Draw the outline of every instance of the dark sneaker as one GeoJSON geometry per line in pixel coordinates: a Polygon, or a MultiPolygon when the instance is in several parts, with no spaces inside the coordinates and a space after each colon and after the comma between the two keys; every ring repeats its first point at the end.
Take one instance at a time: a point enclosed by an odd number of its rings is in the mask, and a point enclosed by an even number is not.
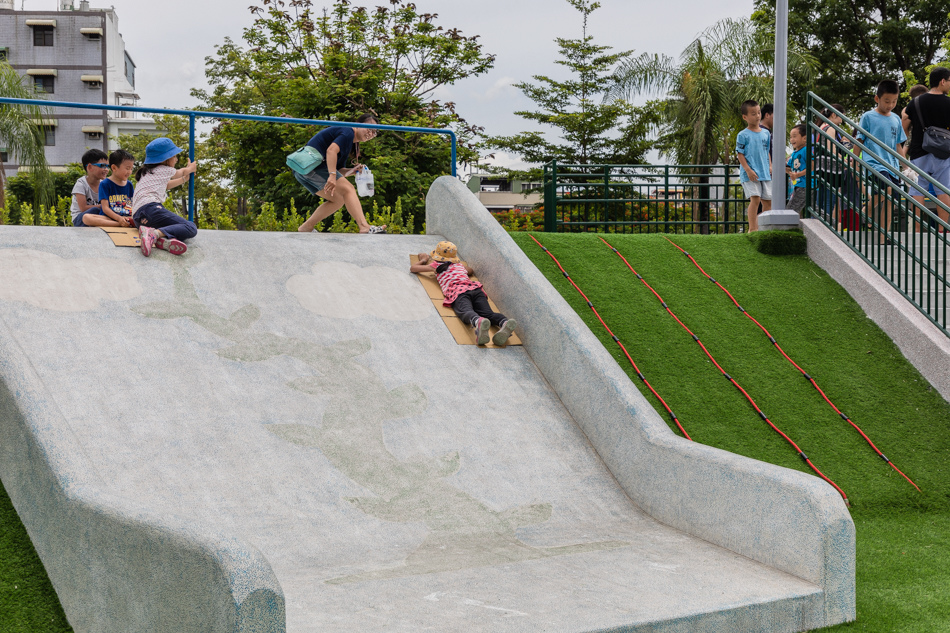
{"type": "Polygon", "coordinates": [[[487,318],[479,317],[476,321],[474,327],[476,335],[476,345],[487,345],[490,340],[489,332],[491,324],[487,318]]]}
{"type": "Polygon", "coordinates": [[[150,256],[152,248],[156,240],[156,236],[154,230],[145,226],[139,226],[140,236],[140,247],[143,255],[147,257],[150,256]]]}
{"type": "Polygon", "coordinates": [[[154,243],[154,247],[165,250],[174,255],[183,255],[187,250],[187,245],[183,242],[174,238],[158,237],[154,243]]]}
{"type": "Polygon", "coordinates": [[[514,319],[510,318],[505,321],[500,329],[496,333],[492,339],[492,343],[497,346],[502,346],[506,345],[508,340],[517,326],[517,323],[514,319]]]}

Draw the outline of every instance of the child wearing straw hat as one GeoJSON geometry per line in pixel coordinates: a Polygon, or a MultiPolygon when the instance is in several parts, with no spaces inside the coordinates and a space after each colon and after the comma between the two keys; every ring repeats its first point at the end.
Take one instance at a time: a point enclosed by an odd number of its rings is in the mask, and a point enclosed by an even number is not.
{"type": "Polygon", "coordinates": [[[462,322],[475,328],[477,345],[486,345],[489,341],[498,346],[504,346],[517,326],[516,321],[492,310],[480,282],[469,278],[473,271],[471,267],[461,263],[454,243],[442,240],[431,253],[418,253],[418,264],[411,265],[410,272],[417,273],[435,270],[437,280],[445,298],[442,305],[451,306],[462,322]],[[489,340],[489,331],[492,324],[499,328],[495,335],[489,340]]]}

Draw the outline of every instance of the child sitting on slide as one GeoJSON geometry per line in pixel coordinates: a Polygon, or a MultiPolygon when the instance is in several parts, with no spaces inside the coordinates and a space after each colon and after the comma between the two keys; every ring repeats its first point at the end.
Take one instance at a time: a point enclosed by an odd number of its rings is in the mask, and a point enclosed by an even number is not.
{"type": "Polygon", "coordinates": [[[100,182],[98,195],[101,207],[101,214],[121,226],[127,227],[132,226],[131,209],[131,203],[134,193],[134,188],[129,179],[133,171],[135,159],[129,152],[118,148],[109,155],[109,162],[111,173],[108,177],[100,182]]]}
{"type": "Polygon", "coordinates": [[[182,255],[188,250],[184,241],[197,235],[197,226],[192,222],[170,211],[163,206],[168,190],[189,182],[189,176],[197,170],[197,162],[191,161],[186,168],[176,169],[178,154],[184,151],[167,138],[161,136],[151,141],[146,148],[145,162],[136,175],[137,185],[132,202],[134,220],[140,231],[140,245],[143,255],[150,256],[153,246],[167,251],[174,255],[182,255]]]}
{"type": "Polygon", "coordinates": [[[435,271],[437,280],[445,298],[443,305],[451,306],[462,322],[470,325],[475,329],[477,345],[488,345],[490,325],[494,325],[499,328],[490,342],[498,346],[504,346],[517,326],[516,321],[501,314],[493,312],[480,282],[470,278],[473,269],[459,262],[456,244],[443,240],[430,254],[418,253],[418,263],[411,265],[410,272],[417,273],[435,271]]]}

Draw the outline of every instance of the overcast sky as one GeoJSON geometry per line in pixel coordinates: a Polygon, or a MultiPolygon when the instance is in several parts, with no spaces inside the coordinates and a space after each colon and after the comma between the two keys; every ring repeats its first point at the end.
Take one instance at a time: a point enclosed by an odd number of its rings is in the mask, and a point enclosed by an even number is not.
{"type": "MultiPolygon", "coordinates": [[[[466,35],[479,35],[484,51],[497,55],[494,68],[483,76],[463,81],[439,93],[438,98],[454,101],[460,114],[472,123],[483,126],[490,135],[511,134],[531,127],[512,112],[533,109],[533,104],[510,84],[541,74],[558,76],[556,37],[581,38],[580,14],[564,0],[482,0],[474,3],[455,0],[416,0],[418,12],[438,13],[437,25],[459,29],[466,35]]],[[[228,36],[240,42],[243,30],[253,23],[248,8],[259,0],[163,0],[159,3],[140,0],[91,0],[92,7],[115,7],[127,49],[137,66],[136,89],[146,107],[192,107],[198,104],[188,93],[192,87],[205,87],[204,60],[228,36]]],[[[597,43],[621,50],[677,55],[704,29],[724,17],[748,17],[753,9],[752,0],[667,0],[663,2],[620,0],[600,0],[602,6],[592,14],[587,28],[597,43]]],[[[57,10],[61,0],[16,0],[16,6],[28,10],[57,10]]],[[[353,5],[388,5],[388,1],[353,0],[353,5]]]]}

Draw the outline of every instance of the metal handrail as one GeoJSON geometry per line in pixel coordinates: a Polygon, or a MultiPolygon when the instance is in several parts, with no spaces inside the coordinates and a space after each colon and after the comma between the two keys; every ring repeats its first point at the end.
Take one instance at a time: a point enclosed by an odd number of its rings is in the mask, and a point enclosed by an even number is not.
{"type": "MultiPolygon", "coordinates": [[[[451,142],[451,176],[457,176],[457,137],[454,131],[445,129],[346,122],[229,113],[176,109],[164,109],[128,106],[52,101],[33,99],[0,98],[0,104],[32,105],[42,107],[54,107],[108,111],[137,112],[155,114],[189,116],[189,160],[195,160],[195,122],[197,118],[208,119],[251,121],[324,126],[339,126],[394,131],[438,134],[450,136],[451,142]]],[[[195,210],[195,174],[191,174],[189,180],[189,219],[194,222],[195,210]]]]}
{"type": "MultiPolygon", "coordinates": [[[[816,95],[809,93],[807,99],[806,210],[822,222],[930,321],[949,336],[947,301],[950,296],[950,277],[948,267],[950,225],[936,213],[883,176],[856,152],[863,152],[883,164],[881,154],[870,150],[855,135],[860,134],[867,139],[878,140],[867,131],[816,95]],[[853,135],[821,114],[815,103],[821,104],[857,130],[853,135]],[[818,169],[814,146],[819,143],[826,151],[822,159],[830,168],[818,169]],[[815,205],[813,185],[821,186],[823,199],[815,205]],[[835,199],[852,204],[848,209],[827,203],[835,199]],[[850,149],[837,139],[832,130],[855,146],[850,149]],[[827,131],[821,129],[820,121],[831,126],[827,131]],[[845,220],[845,209],[851,215],[845,220]]],[[[936,191],[950,194],[950,190],[889,148],[882,145],[883,154],[896,157],[899,165],[909,168],[924,181],[933,184],[936,191]]],[[[916,186],[918,182],[897,171],[895,176],[901,184],[916,186]]],[[[926,197],[937,209],[950,212],[949,208],[929,193],[926,197]]]]}

